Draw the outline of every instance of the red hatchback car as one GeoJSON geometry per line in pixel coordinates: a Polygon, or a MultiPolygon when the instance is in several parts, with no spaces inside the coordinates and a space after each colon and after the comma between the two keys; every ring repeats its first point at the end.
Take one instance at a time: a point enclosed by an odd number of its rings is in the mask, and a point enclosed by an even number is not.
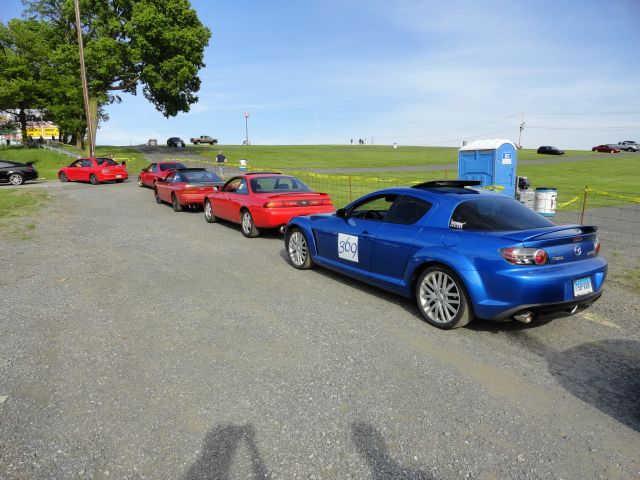
{"type": "Polygon", "coordinates": [[[169,170],[188,168],[184,164],[177,162],[172,162],[166,161],[164,162],[160,162],[152,163],[144,169],[141,172],[138,177],[138,186],[142,187],[144,186],[153,188],[157,179],[161,178],[166,176],[169,170]]]}
{"type": "Polygon", "coordinates": [[[170,203],[175,211],[181,211],[185,206],[192,207],[202,207],[204,198],[206,194],[223,185],[224,183],[216,174],[203,168],[184,168],[170,171],[164,178],[158,179],[155,184],[154,192],[157,203],[165,202],[170,203]]]}
{"type": "Polygon", "coordinates": [[[593,152],[614,153],[620,153],[621,151],[619,148],[613,147],[609,145],[597,145],[599,146],[594,146],[592,149],[593,152]]]}
{"type": "Polygon", "coordinates": [[[68,166],[61,168],[58,173],[59,180],[63,182],[72,181],[87,181],[94,185],[96,185],[102,182],[113,181],[120,183],[128,178],[128,172],[125,166],[119,164],[110,158],[93,157],[89,158],[82,158],[75,161],[68,166]]]}
{"type": "Polygon", "coordinates": [[[294,217],[304,215],[334,212],[335,208],[329,195],[313,191],[297,178],[272,172],[256,172],[233,177],[220,189],[209,193],[205,196],[204,205],[205,220],[210,223],[223,219],[240,224],[243,235],[250,238],[259,236],[259,229],[266,229],[283,227],[294,217]]]}

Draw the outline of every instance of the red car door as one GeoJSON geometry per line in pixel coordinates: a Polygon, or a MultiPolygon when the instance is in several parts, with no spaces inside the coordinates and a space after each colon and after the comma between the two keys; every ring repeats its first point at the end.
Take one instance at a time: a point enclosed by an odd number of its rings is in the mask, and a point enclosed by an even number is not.
{"type": "Polygon", "coordinates": [[[76,160],[71,164],[63,170],[69,181],[76,181],[80,180],[80,171],[82,163],[82,160],[76,160]]]}
{"type": "Polygon", "coordinates": [[[160,178],[155,182],[155,186],[158,191],[159,196],[161,200],[167,202],[171,202],[172,183],[174,182],[176,174],[174,173],[169,173],[165,178],[160,178]]]}
{"type": "Polygon", "coordinates": [[[79,181],[89,181],[91,174],[96,174],[100,179],[99,173],[99,169],[92,159],[82,159],[82,163],[79,172],[79,181]]]}
{"type": "Polygon", "coordinates": [[[240,222],[240,208],[247,203],[248,197],[247,181],[243,178],[236,178],[229,181],[223,188],[220,194],[216,195],[213,207],[216,215],[236,223],[240,222]]]}

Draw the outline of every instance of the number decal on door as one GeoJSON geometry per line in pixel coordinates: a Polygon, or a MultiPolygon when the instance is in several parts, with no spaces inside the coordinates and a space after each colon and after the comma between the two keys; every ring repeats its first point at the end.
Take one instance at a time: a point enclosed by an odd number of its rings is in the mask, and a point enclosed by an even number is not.
{"type": "Polygon", "coordinates": [[[338,253],[339,257],[354,262],[358,262],[358,237],[340,233],[338,235],[338,253]]]}

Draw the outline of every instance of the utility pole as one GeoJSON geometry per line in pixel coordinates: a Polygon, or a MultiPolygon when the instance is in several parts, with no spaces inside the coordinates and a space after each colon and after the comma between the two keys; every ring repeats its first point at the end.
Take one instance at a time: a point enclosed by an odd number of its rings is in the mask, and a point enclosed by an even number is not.
{"type": "Polygon", "coordinates": [[[74,0],[77,33],[79,50],[81,79],[83,91],[84,106],[87,125],[88,135],[89,157],[95,157],[95,140],[93,137],[93,133],[92,122],[89,107],[89,97],[84,57],[83,38],[82,33],[79,0],[74,0]]]}
{"type": "Polygon", "coordinates": [[[249,141],[248,128],[248,124],[249,112],[245,112],[244,114],[245,122],[245,142],[247,146],[251,143],[249,141]]]}
{"type": "Polygon", "coordinates": [[[522,148],[521,138],[525,125],[524,117],[524,113],[522,111],[521,116],[521,121],[519,125],[519,133],[518,148],[522,148]]]}

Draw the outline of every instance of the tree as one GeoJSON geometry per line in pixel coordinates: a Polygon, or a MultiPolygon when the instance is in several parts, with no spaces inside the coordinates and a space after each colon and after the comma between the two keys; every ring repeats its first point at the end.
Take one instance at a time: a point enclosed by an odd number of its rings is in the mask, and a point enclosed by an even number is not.
{"type": "MultiPolygon", "coordinates": [[[[90,95],[90,113],[92,117],[92,125],[96,128],[100,106],[108,102],[122,101],[118,92],[125,92],[136,95],[140,89],[145,97],[166,117],[189,111],[190,105],[196,102],[201,83],[197,73],[203,66],[204,51],[211,35],[210,30],[200,22],[195,11],[191,7],[189,0],[81,0],[82,25],[87,73],[90,95]]],[[[75,62],[76,72],[79,59],[77,54],[67,50],[68,46],[77,46],[74,36],[75,17],[72,0],[25,0],[27,11],[33,18],[47,21],[57,33],[59,44],[57,52],[67,51],[66,62],[75,62]]]]}
{"type": "Polygon", "coordinates": [[[50,32],[45,23],[32,20],[13,19],[6,25],[0,23],[0,70],[2,74],[0,78],[0,111],[11,118],[21,129],[23,138],[26,138],[27,121],[41,119],[42,115],[41,109],[46,102],[47,87],[42,75],[43,67],[45,63],[47,48],[47,36],[50,32]]]}

